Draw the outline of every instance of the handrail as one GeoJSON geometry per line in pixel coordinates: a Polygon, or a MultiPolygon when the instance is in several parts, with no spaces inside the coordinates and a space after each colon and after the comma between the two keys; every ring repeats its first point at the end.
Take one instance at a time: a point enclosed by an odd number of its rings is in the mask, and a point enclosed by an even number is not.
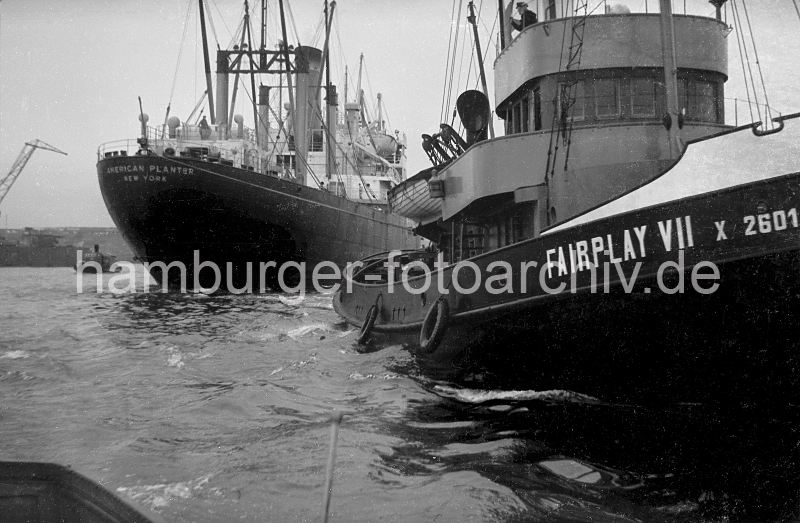
{"type": "MultiPolygon", "coordinates": [[[[766,104],[754,102],[748,99],[741,99],[737,97],[723,97],[724,101],[733,101],[733,108],[734,126],[738,127],[742,125],[761,123],[762,118],[755,115],[752,118],[749,122],[743,119],[741,124],[739,120],[739,102],[743,103],[745,107],[756,108],[756,112],[760,114],[762,112],[770,121],[776,118],[781,118],[782,112],[778,111],[766,104]]],[[[728,121],[726,113],[726,121],[728,121]]]]}

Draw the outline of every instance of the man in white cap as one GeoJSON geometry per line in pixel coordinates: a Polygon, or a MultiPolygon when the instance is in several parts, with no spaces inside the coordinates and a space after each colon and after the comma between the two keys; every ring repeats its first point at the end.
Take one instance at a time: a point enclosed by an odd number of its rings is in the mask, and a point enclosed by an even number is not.
{"type": "Polygon", "coordinates": [[[520,16],[520,20],[511,19],[510,21],[513,29],[521,31],[526,27],[534,24],[538,21],[536,13],[528,9],[528,3],[521,1],[516,3],[517,10],[520,16]]]}

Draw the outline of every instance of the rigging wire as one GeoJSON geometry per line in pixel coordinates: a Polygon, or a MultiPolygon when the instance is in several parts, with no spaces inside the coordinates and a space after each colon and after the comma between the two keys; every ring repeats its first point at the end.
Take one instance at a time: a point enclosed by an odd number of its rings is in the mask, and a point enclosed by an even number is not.
{"type": "MultiPolygon", "coordinates": [[[[488,57],[489,48],[492,43],[498,23],[499,19],[499,13],[496,13],[495,16],[494,21],[490,30],[486,29],[489,35],[485,44],[483,51],[483,61],[484,67],[486,61],[488,57]]],[[[474,89],[477,89],[480,82],[480,77],[477,77],[474,85],[474,89]]]]}
{"type": "Polygon", "coordinates": [[[459,41],[461,22],[463,4],[459,2],[459,7],[456,24],[456,31],[454,41],[453,60],[451,61],[450,84],[448,91],[445,117],[445,121],[447,120],[447,116],[452,106],[452,96],[453,92],[455,67],[456,58],[458,55],[458,47],[460,43],[462,48],[461,59],[461,63],[459,67],[459,72],[463,63],[463,49],[464,43],[460,42],[459,41]]]}
{"type": "Polygon", "coordinates": [[[207,5],[206,10],[208,13],[208,22],[217,47],[219,50],[219,39],[213,22],[213,18],[211,15],[211,9],[209,5],[209,1],[217,11],[219,17],[229,34],[231,33],[229,29],[225,23],[224,18],[218,6],[214,0],[201,0],[207,5]]]}
{"type": "Polygon", "coordinates": [[[325,21],[324,10],[320,16],[311,41],[309,45],[316,47],[323,36],[324,38],[324,31],[325,21]]]}
{"type": "Polygon", "coordinates": [[[797,0],[792,0],[795,10],[798,16],[799,19],[800,17],[800,8],[798,8],[797,0]]]}
{"type": "MultiPolygon", "coordinates": [[[[749,55],[747,48],[741,17],[739,13],[736,1],[734,0],[732,4],[732,11],[734,20],[737,30],[737,40],[740,35],[742,42],[740,49],[740,57],[742,60],[743,71],[746,88],[748,80],[750,79],[756,111],[758,115],[758,120],[762,119],[758,96],[750,63],[749,55]]],[[[752,111],[752,103],[749,89],[747,89],[748,97],[748,105],[750,106],[751,120],[753,120],[752,111]]]]}
{"type": "MultiPolygon", "coordinates": [[[[451,22],[448,43],[447,56],[445,68],[444,83],[442,91],[442,102],[439,121],[442,122],[447,109],[446,108],[447,90],[448,92],[448,71],[450,63],[452,42],[454,29],[453,25],[451,22]]],[[[457,0],[453,0],[451,11],[451,20],[456,20],[454,17],[456,4],[457,0]]]]}
{"type": "Polygon", "coordinates": [[[166,125],[166,121],[169,116],[170,108],[172,105],[172,100],[175,96],[175,87],[178,81],[178,69],[180,69],[181,63],[181,59],[183,55],[183,48],[186,41],[186,34],[189,30],[189,18],[192,13],[192,0],[189,0],[186,4],[186,17],[183,22],[183,33],[181,36],[181,42],[178,48],[178,58],[175,64],[175,71],[172,77],[172,86],[169,91],[169,99],[167,102],[167,116],[164,117],[164,122],[166,125]]]}
{"type": "Polygon", "coordinates": [[[456,60],[458,56],[459,36],[460,32],[462,8],[463,4],[459,2],[458,6],[458,10],[455,20],[455,28],[454,32],[453,45],[451,49],[451,58],[449,62],[450,69],[447,75],[447,81],[446,92],[444,93],[445,101],[442,115],[440,121],[447,121],[447,117],[450,111],[456,60]]]}
{"type": "MultiPolygon", "coordinates": [[[[459,61],[459,68],[457,77],[457,81],[455,85],[457,91],[459,83],[461,83],[465,52],[467,47],[466,42],[466,38],[464,38],[464,41],[461,46],[461,55],[459,61]]],[[[454,106],[451,115],[450,123],[451,127],[455,120],[456,114],[456,110],[454,106]]],[[[470,64],[472,63],[472,59],[474,56],[474,49],[475,45],[473,41],[471,45],[470,58],[470,64]]],[[[449,111],[451,97],[448,102],[448,109],[449,111]]],[[[451,95],[452,97],[452,84],[451,86],[451,95]]]]}
{"type": "Polygon", "coordinates": [[[189,24],[189,19],[192,12],[192,6],[193,0],[188,0],[187,5],[187,10],[185,19],[183,32],[180,44],[172,84],[168,101],[168,107],[171,106],[174,96],[178,76],[178,72],[180,65],[189,24]]]}
{"type": "Polygon", "coordinates": [[[364,77],[365,77],[370,97],[371,104],[373,104],[371,107],[374,112],[373,114],[377,117],[378,110],[377,109],[377,100],[376,91],[374,91],[371,82],[368,69],[365,63],[364,68],[364,77]]]}
{"type": "MultiPolygon", "coordinates": [[[[473,40],[470,56],[470,60],[468,69],[466,82],[463,84],[469,87],[470,83],[473,69],[473,66],[476,60],[475,46],[475,42],[473,40]]],[[[489,31],[482,19],[480,15],[483,11],[482,12],[483,4],[483,0],[481,0],[477,10],[477,19],[481,21],[481,25],[483,25],[485,32],[489,33],[489,31]]],[[[491,42],[491,40],[493,35],[490,33],[486,43],[491,42]]],[[[480,81],[480,77],[479,74],[476,78],[476,87],[480,81]]],[[[485,54],[481,54],[484,58],[483,62],[485,63],[485,54]]]]}
{"type": "MultiPolygon", "coordinates": [[[[771,121],[771,109],[769,103],[767,91],[757,50],[756,42],[750,21],[749,15],[745,0],[742,0],[742,5],[744,10],[753,48],[754,56],[761,83],[761,87],[763,91],[765,104],[765,118],[771,121]]],[[[766,126],[769,123],[764,122],[766,126]]]]}
{"type": "MultiPolygon", "coordinates": [[[[339,79],[344,75],[343,71],[347,70],[349,66],[346,56],[348,56],[342,43],[339,28],[340,23],[339,14],[339,10],[334,10],[334,24],[335,34],[338,45],[340,63],[337,64],[339,68],[337,72],[339,79]]],[[[352,78],[346,78],[348,85],[344,89],[349,92],[350,83],[352,82],[352,78]]],[[[346,98],[343,102],[347,103],[346,98]]]]}
{"type": "Polygon", "coordinates": [[[295,36],[298,46],[302,46],[300,37],[295,21],[291,7],[291,2],[285,2],[286,8],[295,36]]]}

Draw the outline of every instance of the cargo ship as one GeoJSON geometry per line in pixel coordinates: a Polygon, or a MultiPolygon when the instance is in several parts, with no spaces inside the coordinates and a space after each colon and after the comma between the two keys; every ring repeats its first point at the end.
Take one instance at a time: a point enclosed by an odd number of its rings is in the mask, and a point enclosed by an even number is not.
{"type": "MultiPolygon", "coordinates": [[[[278,2],[283,40],[271,48],[265,40],[266,20],[262,20],[261,46],[244,30],[237,45],[216,51],[216,89],[212,88],[209,47],[204,36],[203,45],[207,89],[195,109],[206,104],[209,118],[167,116],[162,126],[148,126],[149,116],[140,110],[141,135],[137,138],[102,144],[98,150],[97,173],[103,198],[111,217],[139,261],[146,263],[152,275],[175,288],[217,288],[227,285],[256,290],[277,286],[284,275],[279,270],[290,262],[295,278],[323,261],[339,267],[352,260],[396,245],[411,246],[418,244],[406,219],[389,211],[387,192],[405,178],[405,137],[386,128],[379,104],[377,117],[371,121],[360,86],[352,103],[344,96],[344,111],[340,111],[337,87],[330,82],[328,41],[336,3],[325,6],[325,44],[322,50],[308,46],[292,46],[287,43],[284,3],[278,2]],[[242,114],[230,114],[238,93],[239,100],[252,100],[252,127],[248,127],[242,114]],[[250,93],[241,94],[239,84],[250,86],[250,93]],[[201,268],[214,264],[221,272],[201,268]]],[[[205,36],[205,15],[202,0],[198,4],[201,26],[205,36]]],[[[245,2],[245,28],[251,19],[245,2]]]]}

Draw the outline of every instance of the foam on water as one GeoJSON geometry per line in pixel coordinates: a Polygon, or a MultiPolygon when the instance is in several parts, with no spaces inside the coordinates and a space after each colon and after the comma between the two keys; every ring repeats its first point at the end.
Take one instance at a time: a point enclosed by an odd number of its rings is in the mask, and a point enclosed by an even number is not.
{"type": "Polygon", "coordinates": [[[435,385],[434,390],[444,396],[468,403],[479,404],[494,401],[543,401],[573,403],[600,403],[597,399],[587,395],[567,390],[548,390],[544,391],[526,390],[493,390],[463,389],[442,385],[435,385]]]}
{"type": "Polygon", "coordinates": [[[154,510],[162,509],[166,507],[171,503],[178,499],[189,499],[197,495],[210,480],[212,476],[209,474],[189,481],[170,483],[162,483],[151,485],[139,485],[128,487],[119,487],[115,490],[120,494],[128,497],[154,510]]]}
{"type": "Polygon", "coordinates": [[[28,352],[21,350],[13,350],[0,354],[0,359],[25,359],[31,356],[28,352]]]}

